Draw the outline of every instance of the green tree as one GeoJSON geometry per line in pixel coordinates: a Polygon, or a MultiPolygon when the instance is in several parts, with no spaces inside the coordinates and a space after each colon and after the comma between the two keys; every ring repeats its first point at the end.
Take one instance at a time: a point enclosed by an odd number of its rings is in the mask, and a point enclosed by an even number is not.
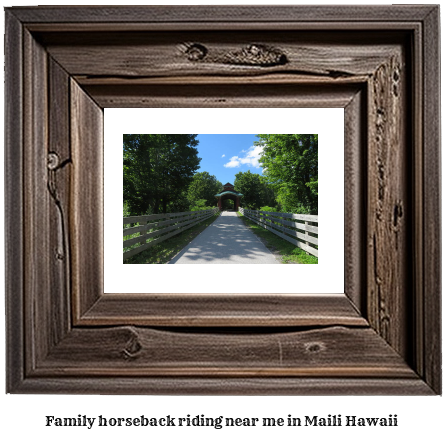
{"type": "Polygon", "coordinates": [[[168,210],[173,211],[175,206],[180,200],[191,181],[193,175],[199,167],[200,159],[197,155],[197,145],[196,134],[124,134],[123,140],[124,199],[133,215],[139,215],[149,213],[157,214],[161,211],[165,214],[168,210]]]}
{"type": "Polygon", "coordinates": [[[220,193],[223,188],[222,184],[215,176],[211,175],[206,171],[202,172],[197,172],[193,177],[188,189],[187,193],[187,197],[190,203],[191,207],[197,206],[197,201],[204,199],[207,207],[217,206],[217,198],[214,198],[216,194],[220,193]]]}
{"type": "Polygon", "coordinates": [[[235,189],[244,195],[241,200],[241,205],[248,209],[258,210],[263,206],[275,206],[275,199],[273,189],[269,185],[264,177],[249,170],[246,172],[240,172],[236,174],[234,183],[235,189]]]}
{"type": "Polygon", "coordinates": [[[199,199],[195,201],[190,208],[191,211],[197,211],[206,210],[210,208],[207,205],[207,200],[203,199],[199,199]]]}
{"type": "Polygon", "coordinates": [[[234,200],[232,199],[223,199],[222,204],[222,209],[225,210],[233,210],[235,205],[234,204],[234,200]]]}
{"type": "Polygon", "coordinates": [[[314,134],[258,134],[259,140],[256,144],[263,146],[263,152],[260,161],[263,167],[266,178],[277,194],[277,199],[282,211],[287,212],[314,214],[318,214],[318,135],[314,134]]]}
{"type": "Polygon", "coordinates": [[[123,204],[123,217],[127,217],[131,216],[131,215],[127,202],[124,201],[123,204]]]}
{"type": "Polygon", "coordinates": [[[277,205],[275,193],[273,187],[268,182],[265,176],[259,175],[260,186],[260,207],[265,206],[273,207],[277,205]]]}

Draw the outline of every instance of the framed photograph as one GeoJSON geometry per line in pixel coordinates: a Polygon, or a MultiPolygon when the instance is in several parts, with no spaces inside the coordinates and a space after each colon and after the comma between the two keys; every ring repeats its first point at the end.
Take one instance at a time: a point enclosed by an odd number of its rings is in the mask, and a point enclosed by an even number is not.
{"type": "MultiPolygon", "coordinates": [[[[269,294],[278,278],[279,294],[344,293],[344,247],[335,243],[344,241],[344,108],[109,108],[104,109],[104,218],[104,293],[148,293],[154,290],[158,293],[208,293],[208,286],[211,294],[242,293],[269,294]],[[180,250],[180,245],[174,239],[139,254],[122,262],[121,224],[121,204],[118,200],[124,199],[122,166],[122,137],[129,132],[150,132],[126,137],[138,141],[149,136],[163,136],[162,132],[181,135],[185,132],[199,132],[196,138],[199,143],[196,148],[201,159],[200,167],[193,179],[206,174],[225,183],[232,181],[245,193],[241,178],[253,177],[260,190],[250,189],[255,197],[250,196],[242,199],[240,206],[247,209],[251,204],[276,206],[274,195],[262,200],[263,188],[271,186],[264,178],[265,173],[258,159],[258,137],[247,132],[286,132],[287,128],[299,133],[317,132],[318,142],[312,146],[318,158],[312,171],[317,173],[319,191],[316,214],[327,219],[322,226],[322,239],[321,258],[306,256],[304,261],[317,264],[303,264],[293,257],[286,256],[285,264],[280,262],[289,251],[285,247],[296,248],[292,240],[294,233],[292,228],[289,243],[279,236],[272,240],[272,252],[245,226],[235,212],[224,213],[194,241],[180,250]],[[334,289],[324,291],[323,278],[334,279],[334,289]],[[182,264],[174,262],[185,254],[182,264]],[[275,239],[283,242],[276,249],[275,239]],[[285,251],[281,256],[277,249],[285,251]]],[[[180,187],[177,200],[178,208],[170,207],[173,213],[187,211],[190,207],[180,207],[190,200],[180,187]]],[[[217,189],[202,192],[208,204],[213,200],[211,207],[217,206],[217,189]]],[[[276,138],[291,141],[295,136],[283,134],[276,138]]],[[[130,225],[124,225],[124,239],[131,233],[130,225]]],[[[145,188],[145,179],[136,179],[136,183],[145,188]]],[[[135,239],[146,239],[147,233],[141,237],[134,233],[135,239]]],[[[124,256],[132,249],[124,247],[124,256]]],[[[138,213],[125,213],[124,216],[134,216],[138,213]]],[[[155,223],[158,215],[153,215],[151,220],[155,223]]],[[[167,230],[171,221],[165,218],[167,230]]],[[[150,192],[146,191],[146,197],[151,201],[150,192]]],[[[139,153],[135,147],[131,154],[139,153]]],[[[139,162],[132,166],[138,170],[139,162]]],[[[126,204],[125,212],[130,210],[126,204]]],[[[143,169],[149,168],[148,162],[143,169]]]]}
{"type": "Polygon", "coordinates": [[[439,6],[240,6],[150,7],[30,7],[6,9],[5,140],[7,351],[7,393],[234,394],[441,394],[440,105],[439,6]],[[332,277],[324,294],[291,294],[288,281],[256,294],[253,290],[222,294],[184,294],[153,290],[140,294],[105,293],[103,211],[104,108],[344,108],[344,242],[344,286],[336,286],[332,277]]]}

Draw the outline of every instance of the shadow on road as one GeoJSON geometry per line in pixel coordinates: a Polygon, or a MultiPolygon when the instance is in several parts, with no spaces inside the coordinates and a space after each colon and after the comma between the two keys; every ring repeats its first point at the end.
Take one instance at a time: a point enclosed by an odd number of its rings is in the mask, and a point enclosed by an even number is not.
{"type": "Polygon", "coordinates": [[[198,236],[185,248],[168,263],[172,264],[213,263],[228,264],[232,263],[245,264],[279,264],[275,257],[263,244],[243,223],[237,216],[235,212],[223,212],[216,221],[212,224],[198,236]]]}

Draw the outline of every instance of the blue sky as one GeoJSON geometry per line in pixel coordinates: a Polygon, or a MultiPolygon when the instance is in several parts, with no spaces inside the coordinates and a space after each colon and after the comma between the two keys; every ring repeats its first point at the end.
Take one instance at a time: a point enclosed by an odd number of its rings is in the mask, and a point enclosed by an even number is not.
{"type": "Polygon", "coordinates": [[[202,158],[198,172],[206,171],[210,174],[215,176],[223,184],[229,183],[234,184],[235,174],[249,170],[253,173],[262,174],[262,169],[259,165],[258,160],[260,149],[259,147],[254,147],[254,142],[258,140],[255,134],[200,134],[196,137],[199,141],[197,148],[199,152],[199,157],[202,158]]]}

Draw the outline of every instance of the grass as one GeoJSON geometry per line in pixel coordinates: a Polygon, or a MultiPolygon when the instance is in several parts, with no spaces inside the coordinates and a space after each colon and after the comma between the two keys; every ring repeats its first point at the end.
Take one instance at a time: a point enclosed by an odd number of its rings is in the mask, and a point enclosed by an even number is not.
{"type": "MultiPolygon", "coordinates": [[[[124,261],[125,264],[163,264],[167,263],[198,235],[208,227],[219,216],[218,212],[217,214],[209,218],[193,227],[182,232],[148,249],[125,260],[124,261]]],[[[131,236],[124,236],[124,240],[129,237],[131,236]]]]}
{"type": "Polygon", "coordinates": [[[275,254],[281,257],[281,262],[285,264],[318,264],[318,258],[304,251],[260,226],[247,218],[238,211],[238,216],[242,219],[245,225],[258,236],[268,249],[275,254]]]}

